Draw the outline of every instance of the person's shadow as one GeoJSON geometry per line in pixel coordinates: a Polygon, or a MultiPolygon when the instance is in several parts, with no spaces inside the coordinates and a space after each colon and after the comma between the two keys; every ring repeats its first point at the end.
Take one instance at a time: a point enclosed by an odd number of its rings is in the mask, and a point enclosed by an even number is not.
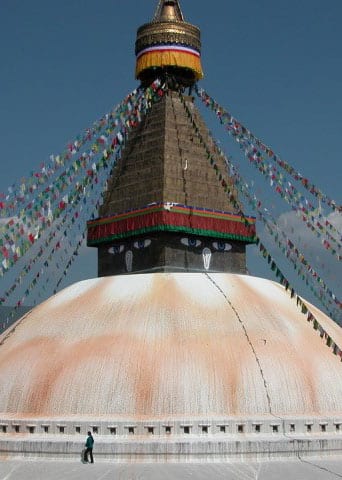
{"type": "Polygon", "coordinates": [[[89,463],[85,460],[85,453],[86,449],[84,449],[86,448],[82,449],[81,454],[81,463],[85,464],[89,463]]]}

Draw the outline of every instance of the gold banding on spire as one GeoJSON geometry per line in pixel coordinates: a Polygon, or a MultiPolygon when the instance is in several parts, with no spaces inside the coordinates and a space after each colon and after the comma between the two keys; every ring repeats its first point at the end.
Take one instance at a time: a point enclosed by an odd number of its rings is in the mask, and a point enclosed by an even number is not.
{"type": "Polygon", "coordinates": [[[142,84],[146,85],[153,82],[156,78],[165,75],[173,76],[179,84],[186,86],[191,85],[203,77],[200,54],[201,48],[200,32],[199,28],[189,23],[185,22],[178,0],[159,0],[155,14],[151,22],[143,25],[138,29],[135,49],[137,58],[136,67],[136,78],[141,80],[142,84]]]}

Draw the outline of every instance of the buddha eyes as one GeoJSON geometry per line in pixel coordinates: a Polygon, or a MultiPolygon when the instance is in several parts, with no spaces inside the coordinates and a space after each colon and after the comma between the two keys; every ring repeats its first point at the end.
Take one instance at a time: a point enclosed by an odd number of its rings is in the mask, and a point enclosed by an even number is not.
{"type": "Polygon", "coordinates": [[[113,254],[111,255],[116,255],[121,253],[125,250],[125,246],[123,245],[115,245],[110,248],[109,247],[108,253],[113,254]]]}
{"type": "MultiPolygon", "coordinates": [[[[221,252],[227,252],[231,250],[232,249],[232,245],[223,241],[216,241],[212,243],[213,248],[218,251],[221,252]]],[[[202,241],[198,239],[185,237],[181,239],[181,243],[186,246],[192,248],[200,247],[202,245],[202,241]]]]}
{"type": "Polygon", "coordinates": [[[134,248],[138,249],[142,249],[146,248],[151,245],[151,241],[150,239],[146,239],[144,240],[140,240],[135,242],[134,244],[134,248]]]}
{"type": "Polygon", "coordinates": [[[182,238],[181,241],[182,244],[188,247],[195,248],[193,247],[198,247],[200,246],[202,242],[200,240],[192,238],[182,238]]]}
{"type": "MultiPolygon", "coordinates": [[[[140,250],[148,247],[152,244],[150,239],[146,239],[142,240],[139,240],[133,243],[134,248],[140,250]]],[[[123,245],[115,245],[110,248],[109,247],[108,253],[113,255],[117,255],[122,253],[126,250],[126,246],[122,244],[123,245]]]]}
{"type": "MultiPolygon", "coordinates": [[[[189,248],[197,248],[202,245],[202,241],[199,238],[185,237],[180,240],[182,244],[189,248]]],[[[216,241],[211,244],[215,250],[219,252],[227,252],[232,250],[232,245],[226,242],[222,241],[216,241]]],[[[150,246],[152,242],[150,239],[141,239],[143,240],[138,240],[133,243],[133,247],[138,250],[144,249],[150,246]]],[[[108,249],[108,253],[114,255],[122,254],[125,250],[126,246],[122,244],[120,245],[114,245],[108,249]]]]}
{"type": "Polygon", "coordinates": [[[219,241],[217,242],[213,242],[213,247],[218,251],[222,252],[226,251],[230,251],[232,249],[232,245],[231,245],[228,243],[219,241]]]}

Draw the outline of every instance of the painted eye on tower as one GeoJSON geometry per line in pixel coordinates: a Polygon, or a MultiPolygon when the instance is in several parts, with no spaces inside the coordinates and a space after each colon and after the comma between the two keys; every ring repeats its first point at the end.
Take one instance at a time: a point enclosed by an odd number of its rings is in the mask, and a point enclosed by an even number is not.
{"type": "Polygon", "coordinates": [[[213,242],[213,247],[218,251],[222,252],[226,251],[230,251],[232,249],[232,245],[231,245],[228,243],[219,241],[217,242],[213,242]]]}
{"type": "Polygon", "coordinates": [[[182,244],[186,246],[191,248],[195,248],[201,246],[201,242],[202,243],[199,239],[191,238],[182,238],[181,241],[182,244]]]}
{"type": "Polygon", "coordinates": [[[135,242],[134,244],[134,248],[139,249],[143,249],[149,247],[151,245],[151,241],[150,239],[146,239],[144,240],[140,240],[135,242]]]}
{"type": "Polygon", "coordinates": [[[110,248],[109,247],[108,253],[112,254],[113,255],[117,255],[121,253],[125,250],[125,246],[123,245],[115,245],[110,248]]]}

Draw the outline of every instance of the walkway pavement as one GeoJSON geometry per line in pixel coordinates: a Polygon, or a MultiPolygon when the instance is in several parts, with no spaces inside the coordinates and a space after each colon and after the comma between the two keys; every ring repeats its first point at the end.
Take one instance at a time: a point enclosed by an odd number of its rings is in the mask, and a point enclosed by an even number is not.
{"type": "Polygon", "coordinates": [[[255,464],[150,464],[119,464],[102,462],[87,465],[76,461],[46,461],[28,460],[0,461],[0,480],[209,480],[333,480],[342,479],[342,459],[332,461],[321,461],[317,460],[303,461],[274,462],[255,464]]]}

